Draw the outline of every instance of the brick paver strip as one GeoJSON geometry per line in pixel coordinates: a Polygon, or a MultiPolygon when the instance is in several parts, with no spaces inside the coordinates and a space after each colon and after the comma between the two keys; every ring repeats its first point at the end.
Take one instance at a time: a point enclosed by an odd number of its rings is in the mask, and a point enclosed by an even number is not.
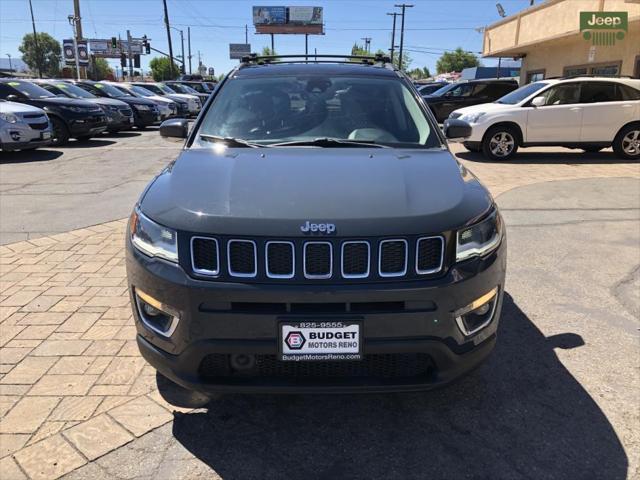
{"type": "MultiPolygon", "coordinates": [[[[8,478],[19,478],[23,471],[33,478],[56,478],[173,419],[171,410],[180,410],[166,403],[157,390],[153,368],[146,365],[138,353],[126,285],[123,240],[126,219],[0,247],[0,436],[0,472],[8,478]]],[[[478,156],[462,155],[464,165],[471,169],[496,196],[512,188],[540,182],[593,177],[640,177],[640,163],[569,163],[575,155],[568,153],[553,157],[553,153],[542,153],[542,161],[528,154],[523,161],[500,163],[483,162],[478,156]]]]}

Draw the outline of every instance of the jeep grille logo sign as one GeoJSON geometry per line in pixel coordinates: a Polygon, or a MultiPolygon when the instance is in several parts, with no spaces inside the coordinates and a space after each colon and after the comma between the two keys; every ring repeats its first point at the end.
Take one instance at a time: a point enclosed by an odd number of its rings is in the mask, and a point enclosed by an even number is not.
{"type": "Polygon", "coordinates": [[[335,224],[329,223],[311,223],[310,221],[306,221],[300,228],[301,231],[306,234],[313,233],[329,235],[335,233],[336,229],[335,224]]]}
{"type": "Polygon", "coordinates": [[[580,12],[580,31],[585,40],[591,40],[593,45],[604,46],[615,45],[616,40],[623,40],[628,29],[628,12],[580,12]]]}

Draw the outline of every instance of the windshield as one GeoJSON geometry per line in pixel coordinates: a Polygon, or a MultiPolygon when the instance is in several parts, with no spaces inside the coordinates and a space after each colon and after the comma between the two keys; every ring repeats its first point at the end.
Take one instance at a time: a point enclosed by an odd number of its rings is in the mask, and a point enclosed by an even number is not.
{"type": "Polygon", "coordinates": [[[452,89],[456,87],[457,84],[453,83],[451,83],[446,85],[431,93],[432,96],[440,96],[452,89]]]}
{"type": "Polygon", "coordinates": [[[155,94],[151,91],[145,88],[138,86],[130,86],[131,90],[137,94],[142,96],[147,97],[155,96],[155,94]]]}
{"type": "MultiPolygon", "coordinates": [[[[190,86],[186,85],[181,85],[184,94],[185,93],[198,95],[196,94],[200,93],[190,86]]],[[[172,89],[174,86],[175,85],[172,85],[172,89]]]]}
{"type": "Polygon", "coordinates": [[[498,99],[495,103],[516,105],[515,104],[519,103],[531,95],[548,85],[548,83],[544,82],[536,82],[521,87],[498,99]]]}
{"type": "Polygon", "coordinates": [[[153,84],[146,84],[145,82],[144,86],[140,85],[136,85],[149,91],[157,95],[162,95],[162,91],[157,85],[153,84]]]}
{"type": "Polygon", "coordinates": [[[175,94],[176,92],[164,84],[160,84],[158,85],[161,91],[165,94],[175,94]]]}
{"type": "Polygon", "coordinates": [[[58,83],[45,85],[44,88],[51,87],[55,89],[55,93],[60,92],[70,97],[78,99],[85,98],[97,98],[93,94],[75,85],[64,82],[60,82],[58,83]]]}
{"type": "Polygon", "coordinates": [[[14,88],[29,98],[37,99],[38,98],[47,98],[54,97],[57,96],[41,87],[36,85],[29,82],[16,81],[12,81],[7,84],[14,88]]]}
{"type": "Polygon", "coordinates": [[[105,93],[110,97],[115,98],[127,96],[130,96],[130,94],[126,93],[119,89],[115,87],[108,84],[102,83],[95,83],[94,86],[99,89],[105,93]]]}
{"type": "Polygon", "coordinates": [[[337,75],[332,77],[324,76],[285,76],[266,78],[231,78],[222,88],[204,119],[199,134],[211,137],[231,137],[265,145],[277,143],[308,141],[321,138],[411,147],[438,147],[440,142],[410,90],[398,79],[337,75]]]}
{"type": "Polygon", "coordinates": [[[188,88],[200,93],[209,93],[208,89],[203,85],[205,84],[197,83],[192,83],[188,85],[185,86],[188,88]]]}
{"type": "Polygon", "coordinates": [[[178,93],[187,93],[187,89],[181,84],[175,84],[173,83],[169,85],[171,89],[178,93]]]}

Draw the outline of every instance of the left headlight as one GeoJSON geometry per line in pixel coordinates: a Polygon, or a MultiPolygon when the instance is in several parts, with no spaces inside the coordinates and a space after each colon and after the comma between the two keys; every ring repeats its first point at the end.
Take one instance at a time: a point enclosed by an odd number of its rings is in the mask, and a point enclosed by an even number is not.
{"type": "Polygon", "coordinates": [[[142,214],[137,206],[132,213],[130,220],[130,230],[131,240],[134,246],[143,253],[150,256],[164,259],[173,262],[178,262],[177,238],[176,231],[165,227],[154,222],[142,214]]]}
{"type": "Polygon", "coordinates": [[[462,261],[472,257],[485,255],[498,247],[502,238],[504,228],[502,218],[496,209],[489,216],[480,222],[468,227],[462,229],[457,232],[456,257],[456,261],[462,261]]]}
{"type": "Polygon", "coordinates": [[[0,119],[6,122],[13,124],[18,122],[19,118],[15,115],[7,112],[8,113],[0,113],[0,119]]]}
{"type": "Polygon", "coordinates": [[[468,123],[475,123],[487,112],[477,112],[473,113],[468,113],[463,115],[459,117],[459,119],[468,123]]]}

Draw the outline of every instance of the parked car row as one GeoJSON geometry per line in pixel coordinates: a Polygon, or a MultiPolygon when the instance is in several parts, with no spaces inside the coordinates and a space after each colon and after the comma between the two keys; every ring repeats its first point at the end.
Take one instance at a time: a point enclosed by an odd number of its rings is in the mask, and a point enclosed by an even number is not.
{"type": "Polygon", "coordinates": [[[618,157],[629,160],[640,160],[640,79],[601,77],[569,77],[558,79],[548,79],[525,85],[491,103],[484,103],[455,110],[450,114],[445,126],[453,120],[467,122],[472,128],[471,136],[462,144],[469,150],[481,152],[490,160],[507,160],[515,155],[519,147],[542,146],[557,146],[582,149],[587,152],[595,152],[611,146],[618,157]]]}
{"type": "Polygon", "coordinates": [[[179,82],[165,83],[140,82],[124,83],[101,81],[60,79],[0,79],[0,151],[31,149],[49,145],[62,146],[72,138],[83,141],[107,131],[113,133],[135,127],[141,129],[158,124],[165,119],[177,117],[182,118],[197,117],[209,94],[202,94],[179,82]]]}

